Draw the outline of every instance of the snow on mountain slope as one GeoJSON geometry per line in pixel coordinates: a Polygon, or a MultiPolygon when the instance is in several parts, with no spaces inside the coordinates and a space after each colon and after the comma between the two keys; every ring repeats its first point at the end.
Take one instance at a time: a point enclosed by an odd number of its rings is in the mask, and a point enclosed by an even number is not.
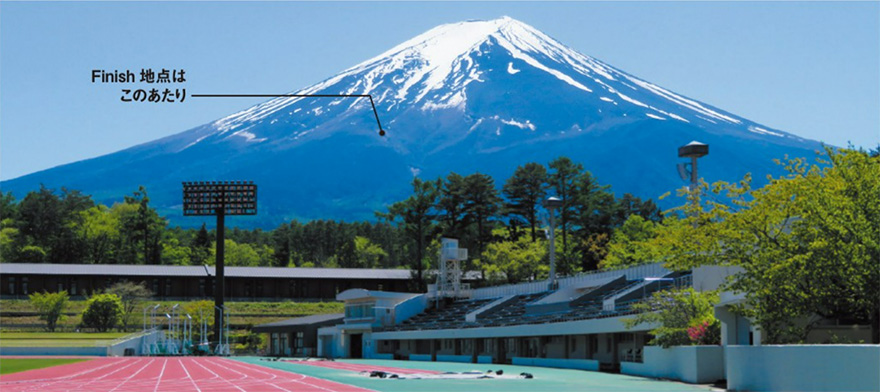
{"type": "Polygon", "coordinates": [[[735,180],[747,172],[763,174],[779,171],[771,161],[785,154],[807,156],[819,144],[751,121],[652,84],[570,48],[530,26],[507,17],[486,21],[470,21],[440,25],[316,84],[291,92],[295,94],[372,94],[387,135],[380,138],[367,98],[324,98],[278,97],[188,131],[108,155],[67,165],[4,182],[3,187],[20,194],[43,184],[56,187],[64,186],[95,194],[99,201],[116,200],[143,184],[154,190],[150,197],[179,224],[179,181],[201,179],[251,179],[261,182],[261,221],[251,221],[256,225],[271,225],[288,218],[323,218],[370,219],[375,211],[405,196],[413,174],[429,179],[453,171],[465,174],[480,170],[502,181],[518,166],[530,161],[545,162],[562,154],[579,161],[617,192],[631,192],[643,197],[653,197],[681,186],[674,169],[676,147],[695,139],[713,145],[701,171],[709,179],[735,180]]]}

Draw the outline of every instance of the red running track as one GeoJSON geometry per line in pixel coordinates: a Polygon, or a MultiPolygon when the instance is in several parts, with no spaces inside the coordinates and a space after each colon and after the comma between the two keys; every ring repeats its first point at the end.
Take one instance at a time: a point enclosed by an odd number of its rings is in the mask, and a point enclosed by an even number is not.
{"type": "Polygon", "coordinates": [[[213,357],[171,357],[167,358],[145,357],[129,357],[125,358],[105,358],[0,376],[0,390],[7,392],[101,391],[114,392],[170,391],[177,392],[202,391],[221,392],[270,391],[375,392],[368,389],[223,358],[213,357]]]}
{"type": "Polygon", "coordinates": [[[414,369],[371,365],[329,361],[284,361],[292,363],[315,366],[359,372],[370,371],[382,371],[387,373],[406,374],[440,374],[441,372],[437,371],[414,369]]]}

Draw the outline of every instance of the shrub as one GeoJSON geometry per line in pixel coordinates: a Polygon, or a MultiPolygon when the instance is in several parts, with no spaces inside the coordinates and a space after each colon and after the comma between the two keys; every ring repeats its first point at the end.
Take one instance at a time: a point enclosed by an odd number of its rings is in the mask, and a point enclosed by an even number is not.
{"type": "Polygon", "coordinates": [[[100,332],[105,332],[112,328],[116,327],[122,320],[123,310],[123,305],[121,300],[116,294],[97,294],[89,298],[86,308],[82,315],[82,323],[84,327],[93,328],[100,332]]]}
{"type": "Polygon", "coordinates": [[[47,321],[47,328],[50,332],[54,332],[58,321],[63,320],[63,313],[68,303],[69,297],[67,291],[62,291],[55,293],[34,293],[29,296],[31,304],[35,307],[40,314],[40,318],[47,321]]]}

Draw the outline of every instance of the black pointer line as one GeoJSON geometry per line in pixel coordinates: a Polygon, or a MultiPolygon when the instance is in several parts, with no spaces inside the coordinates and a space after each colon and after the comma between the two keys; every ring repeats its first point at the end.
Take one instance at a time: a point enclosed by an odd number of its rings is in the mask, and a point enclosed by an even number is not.
{"type": "Polygon", "coordinates": [[[379,130],[379,136],[385,136],[385,131],[382,127],[374,101],[370,94],[278,94],[280,95],[272,94],[192,94],[191,97],[227,98],[232,97],[267,97],[271,98],[284,97],[307,97],[320,98],[363,98],[365,97],[369,99],[379,130]]]}

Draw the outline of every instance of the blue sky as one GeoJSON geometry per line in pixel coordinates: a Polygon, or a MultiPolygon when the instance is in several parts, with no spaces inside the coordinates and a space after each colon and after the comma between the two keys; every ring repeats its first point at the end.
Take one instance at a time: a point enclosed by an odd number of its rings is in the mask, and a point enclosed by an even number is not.
{"type": "Polygon", "coordinates": [[[299,2],[87,3],[3,2],[0,11],[0,179],[8,179],[69,162],[99,156],[198,126],[257,103],[260,99],[189,99],[181,104],[128,104],[119,101],[120,85],[91,84],[91,69],[185,68],[187,93],[284,93],[318,82],[439,24],[470,19],[492,19],[506,14],[533,26],[577,50],[658,85],[772,127],[835,145],[876,146],[880,137],[880,3],[758,2],[626,2],[622,3],[586,2],[531,3],[527,2],[446,3],[370,2],[299,2]]]}

